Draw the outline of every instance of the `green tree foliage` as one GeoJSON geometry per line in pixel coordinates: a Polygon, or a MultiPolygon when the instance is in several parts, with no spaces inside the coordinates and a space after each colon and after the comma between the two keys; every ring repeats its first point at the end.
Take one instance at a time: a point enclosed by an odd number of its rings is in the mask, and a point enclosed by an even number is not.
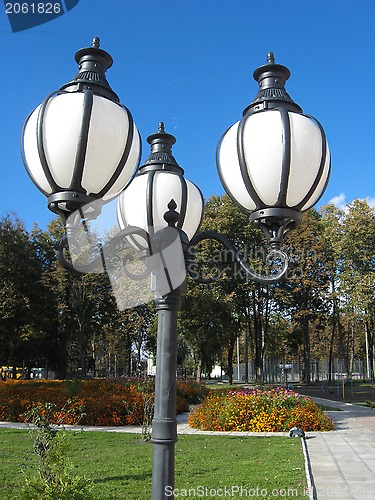
{"type": "MultiPolygon", "coordinates": [[[[179,321],[179,360],[185,368],[194,363],[196,376],[209,372],[215,363],[221,364],[232,381],[234,356],[238,338],[241,345],[241,363],[253,359],[257,382],[263,382],[265,359],[280,362],[301,359],[305,380],[309,382],[311,362],[322,357],[329,358],[329,377],[333,377],[333,361],[338,358],[344,361],[345,370],[350,373],[355,360],[364,360],[364,366],[374,370],[375,294],[375,212],[366,201],[356,200],[343,211],[331,205],[323,208],[321,214],[313,210],[305,214],[300,228],[287,236],[285,244],[294,261],[287,281],[279,285],[261,286],[248,279],[232,255],[218,243],[203,241],[197,248],[197,265],[207,276],[215,274],[220,278],[214,283],[205,285],[189,281],[179,321]],[[206,266],[211,260],[217,267],[206,266]]],[[[0,219],[0,366],[42,366],[56,371],[60,377],[88,373],[97,376],[113,376],[139,374],[142,369],[144,349],[155,352],[155,309],[152,303],[120,311],[112,291],[112,285],[106,273],[93,273],[81,277],[68,274],[56,261],[52,243],[62,237],[64,227],[57,221],[52,222],[46,232],[36,228],[28,233],[14,214],[0,219]]],[[[242,213],[227,196],[214,196],[207,203],[201,230],[215,230],[227,236],[250,266],[261,272],[265,254],[263,233],[252,228],[248,216],[242,213]]]]}
{"type": "Polygon", "coordinates": [[[57,263],[54,251],[54,242],[62,237],[64,229],[58,220],[51,222],[46,232],[36,227],[29,234],[15,215],[10,215],[0,220],[0,356],[1,366],[26,367],[42,367],[55,371],[58,377],[85,375],[89,371],[94,375],[115,375],[139,373],[141,358],[147,331],[152,315],[148,306],[141,306],[131,310],[119,311],[108,276],[103,272],[80,275],[71,275],[57,263]]]}
{"type": "MultiPolygon", "coordinates": [[[[92,273],[85,275],[76,275],[68,273],[53,257],[44,275],[44,282],[51,292],[55,300],[55,310],[58,321],[57,328],[57,336],[60,349],[60,361],[57,374],[64,379],[69,370],[75,375],[79,373],[85,376],[90,364],[89,347],[90,341],[100,332],[104,322],[112,317],[112,312],[116,310],[109,282],[104,273],[92,273]]],[[[64,231],[59,221],[53,221],[48,228],[48,232],[38,237],[46,241],[49,248],[53,247],[53,241],[60,239],[64,231]]]]}
{"type": "Polygon", "coordinates": [[[343,324],[344,320],[341,304],[343,299],[342,286],[342,275],[344,263],[345,262],[343,249],[345,240],[345,234],[343,225],[344,217],[344,212],[333,205],[328,205],[322,208],[322,221],[324,230],[324,234],[328,245],[331,258],[325,263],[328,268],[330,283],[330,288],[328,298],[330,310],[328,314],[329,318],[326,325],[327,345],[329,342],[328,367],[328,378],[331,382],[333,374],[333,364],[334,356],[340,356],[344,361],[348,372],[349,368],[348,343],[345,341],[343,324]]]}
{"type": "Polygon", "coordinates": [[[43,263],[36,251],[36,244],[25,229],[21,221],[14,215],[9,215],[0,220],[0,357],[3,365],[10,365],[14,367],[26,367],[30,370],[34,363],[44,363],[48,357],[48,348],[45,348],[45,339],[52,334],[55,326],[55,318],[52,311],[52,317],[47,316],[53,305],[48,289],[43,285],[43,263]]]}
{"type": "MultiPolygon", "coordinates": [[[[282,360],[302,358],[304,378],[308,383],[311,378],[310,370],[313,359],[328,357],[331,377],[334,357],[344,360],[350,373],[353,359],[363,356],[365,339],[369,359],[373,360],[374,300],[374,255],[375,237],[373,232],[374,212],[366,202],[357,201],[345,211],[341,211],[332,206],[324,207],[321,214],[314,210],[304,214],[301,227],[287,236],[286,246],[294,261],[287,281],[279,285],[261,286],[246,279],[246,275],[236,264],[228,253],[219,250],[216,244],[209,243],[201,247],[202,254],[222,263],[220,280],[212,285],[206,285],[203,292],[198,292],[201,302],[199,310],[193,309],[194,300],[186,306],[190,312],[189,321],[192,334],[200,328],[207,334],[209,330],[204,319],[205,309],[212,306],[202,298],[208,289],[218,305],[221,301],[224,307],[229,305],[234,323],[233,336],[220,335],[215,341],[216,350],[228,352],[228,358],[232,356],[236,337],[244,338],[244,356],[241,360],[246,362],[248,349],[250,349],[258,383],[264,379],[263,369],[265,357],[282,360]],[[222,341],[221,350],[216,346],[222,341]]],[[[202,228],[216,230],[228,236],[252,266],[257,265],[264,242],[259,232],[252,229],[247,216],[243,214],[225,197],[212,197],[207,203],[202,228]]],[[[230,361],[225,367],[231,376],[230,361]]],[[[208,342],[205,347],[206,353],[210,348],[208,342]]]]}
{"type": "MultiPolygon", "coordinates": [[[[118,309],[109,278],[106,272],[94,272],[83,275],[70,274],[55,261],[46,278],[49,282],[50,289],[54,291],[58,312],[60,336],[66,347],[65,359],[66,363],[64,371],[85,376],[89,370],[93,376],[102,375],[117,376],[123,374],[139,373],[141,354],[150,317],[148,306],[141,306],[123,311],[118,309]]],[[[57,222],[53,222],[49,228],[49,232],[55,240],[61,237],[62,226],[57,222]]],[[[95,233],[91,237],[95,242],[95,233]]],[[[98,237],[96,241],[99,249],[98,237]]]]}
{"type": "Polygon", "coordinates": [[[190,347],[194,358],[196,379],[200,380],[203,372],[209,374],[212,370],[215,363],[220,359],[224,349],[227,348],[231,338],[237,338],[238,327],[233,317],[231,307],[229,302],[217,297],[214,290],[200,285],[191,285],[189,292],[183,297],[183,305],[179,320],[179,330],[184,339],[190,347]]]}
{"type": "MultiPolygon", "coordinates": [[[[343,247],[343,267],[341,273],[345,298],[345,309],[352,331],[356,330],[360,338],[362,337],[365,347],[368,368],[373,372],[374,368],[374,338],[375,316],[375,214],[366,201],[355,200],[348,208],[343,224],[345,237],[343,247]]],[[[355,342],[352,349],[356,348],[355,342]]]]}
{"type": "MultiPolygon", "coordinates": [[[[212,272],[206,271],[207,276],[216,275],[221,277],[215,283],[197,288],[190,284],[188,294],[193,298],[184,301],[182,332],[188,338],[187,330],[190,330],[190,339],[198,340],[194,333],[199,328],[200,349],[201,353],[199,358],[202,362],[203,354],[212,361],[216,358],[224,365],[231,383],[233,378],[233,357],[237,339],[243,332],[246,338],[250,337],[250,344],[254,347],[256,367],[260,378],[262,374],[264,347],[264,339],[268,321],[267,298],[262,287],[247,279],[246,273],[236,261],[232,252],[224,248],[218,243],[204,241],[197,249],[197,258],[207,262],[212,261],[217,267],[212,272]],[[195,319],[188,313],[193,311],[193,304],[198,299],[201,306],[194,313],[195,319]],[[212,341],[215,348],[209,348],[212,341]]],[[[250,267],[257,267],[263,255],[262,249],[263,239],[261,232],[253,229],[247,215],[242,213],[232,202],[227,195],[222,197],[214,196],[207,202],[201,230],[214,230],[226,236],[231,241],[250,267]]]]}
{"type": "Polygon", "coordinates": [[[319,335],[321,331],[319,327],[328,311],[327,306],[327,299],[329,288],[329,264],[331,257],[330,249],[324,234],[321,216],[314,210],[305,213],[300,228],[288,236],[287,244],[289,248],[289,253],[297,260],[296,265],[284,283],[279,287],[278,300],[286,315],[290,315],[293,327],[300,338],[300,344],[303,348],[304,372],[304,381],[310,382],[311,344],[311,334],[319,335]]]}

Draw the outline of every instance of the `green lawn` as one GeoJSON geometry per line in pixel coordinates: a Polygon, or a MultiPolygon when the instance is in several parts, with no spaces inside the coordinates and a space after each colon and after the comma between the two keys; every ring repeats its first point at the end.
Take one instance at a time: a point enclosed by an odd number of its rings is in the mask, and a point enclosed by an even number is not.
{"type": "MultiPolygon", "coordinates": [[[[302,498],[306,482],[304,461],[300,439],[279,437],[253,437],[190,435],[181,435],[176,446],[176,497],[202,498],[204,492],[206,498],[213,497],[215,492],[225,498],[225,486],[227,490],[226,497],[241,498],[241,494],[228,495],[243,487],[242,496],[269,498],[275,498],[275,490],[280,490],[279,497],[298,496],[302,498]]],[[[77,474],[85,475],[93,481],[95,494],[99,500],[149,500],[151,495],[152,444],[139,442],[139,435],[103,432],[84,432],[72,437],[68,455],[77,468],[77,474]]],[[[32,441],[27,431],[0,429],[0,500],[16,499],[18,490],[23,478],[23,470],[32,471],[34,459],[32,448],[32,441]]]]}

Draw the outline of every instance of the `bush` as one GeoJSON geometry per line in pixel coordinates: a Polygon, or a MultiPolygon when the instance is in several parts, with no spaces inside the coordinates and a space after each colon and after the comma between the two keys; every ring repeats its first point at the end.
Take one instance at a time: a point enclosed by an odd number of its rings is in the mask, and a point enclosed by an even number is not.
{"type": "MultiPolygon", "coordinates": [[[[73,465],[67,458],[65,451],[69,436],[63,430],[59,430],[53,422],[57,423],[60,428],[64,425],[67,416],[77,424],[83,414],[76,408],[71,409],[69,400],[63,408],[58,409],[56,405],[49,403],[38,403],[23,415],[24,421],[34,426],[29,430],[33,438],[33,450],[36,457],[35,467],[36,471],[32,477],[25,476],[25,484],[21,487],[19,498],[23,500],[88,500],[93,499],[91,481],[84,476],[77,475],[73,465]]],[[[71,439],[72,433],[68,433],[71,439]]]]}
{"type": "Polygon", "coordinates": [[[205,385],[196,382],[191,380],[182,380],[177,382],[177,399],[181,398],[189,404],[196,404],[202,402],[207,395],[208,391],[205,385]]]}
{"type": "MultiPolygon", "coordinates": [[[[22,421],[21,415],[29,411],[38,403],[51,403],[62,409],[69,398],[70,401],[69,409],[80,408],[85,413],[80,424],[85,425],[110,426],[137,425],[144,421],[145,399],[146,392],[153,396],[154,388],[154,379],[95,379],[94,380],[70,381],[50,381],[46,380],[30,381],[11,380],[5,381],[0,381],[0,421],[22,421]]],[[[194,382],[177,381],[177,414],[188,410],[190,404],[201,401],[204,390],[201,385],[194,382]]],[[[65,417],[64,424],[74,424],[70,413],[60,417],[65,417]]]]}
{"type": "Polygon", "coordinates": [[[324,431],[333,430],[333,423],[312,400],[294,392],[279,388],[267,391],[243,389],[243,390],[212,391],[209,395],[189,416],[189,425],[200,430],[223,431],[274,432],[288,432],[294,425],[305,431],[324,431]]]}

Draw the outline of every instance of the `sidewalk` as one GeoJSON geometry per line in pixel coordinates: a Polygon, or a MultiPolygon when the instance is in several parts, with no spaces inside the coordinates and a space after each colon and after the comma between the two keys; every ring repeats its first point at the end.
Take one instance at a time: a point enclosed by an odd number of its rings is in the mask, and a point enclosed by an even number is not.
{"type": "Polygon", "coordinates": [[[306,443],[318,500],[348,500],[375,499],[375,410],[348,403],[342,403],[319,398],[313,398],[316,403],[342,410],[328,412],[335,424],[335,432],[311,432],[307,433],[306,443]]]}
{"type": "MultiPolygon", "coordinates": [[[[178,434],[195,434],[216,435],[247,436],[245,435],[266,436],[286,436],[289,434],[285,432],[262,432],[258,433],[248,432],[239,432],[207,431],[202,431],[191,428],[188,424],[188,419],[189,411],[176,416],[177,420],[177,430],[178,434]]],[[[64,425],[64,429],[71,430],[78,430],[89,431],[104,432],[131,433],[138,434],[142,433],[142,427],[138,426],[98,426],[80,425],[78,426],[64,425]]],[[[24,429],[29,429],[34,426],[17,422],[12,422],[0,421],[0,428],[24,429]]]]}

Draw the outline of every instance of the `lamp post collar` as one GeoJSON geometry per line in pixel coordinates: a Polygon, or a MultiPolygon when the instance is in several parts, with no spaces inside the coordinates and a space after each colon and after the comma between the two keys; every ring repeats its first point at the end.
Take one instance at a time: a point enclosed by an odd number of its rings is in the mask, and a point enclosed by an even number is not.
{"type": "Polygon", "coordinates": [[[261,66],[256,69],[253,74],[254,79],[259,83],[259,90],[253,101],[243,112],[244,117],[248,113],[252,113],[266,109],[282,106],[291,111],[302,113],[301,107],[292,100],[285,88],[285,84],[291,74],[288,68],[275,62],[274,52],[269,52],[267,56],[267,64],[261,66]]]}
{"type": "Polygon", "coordinates": [[[112,90],[106,78],[105,73],[113,65],[113,60],[110,54],[100,48],[100,39],[96,36],[92,42],[92,46],[78,50],[75,55],[75,59],[79,66],[79,72],[73,79],[66,84],[62,86],[60,90],[73,91],[78,91],[86,89],[91,89],[94,93],[107,98],[115,102],[119,102],[119,98],[116,93],[112,90]]]}
{"type": "Polygon", "coordinates": [[[184,172],[175,159],[172,154],[172,147],[176,140],[174,136],[164,131],[164,123],[160,122],[158,126],[158,131],[148,137],[147,140],[151,147],[151,152],[144,164],[139,169],[139,173],[144,173],[151,170],[168,170],[175,171],[183,175],[184,172]]]}

